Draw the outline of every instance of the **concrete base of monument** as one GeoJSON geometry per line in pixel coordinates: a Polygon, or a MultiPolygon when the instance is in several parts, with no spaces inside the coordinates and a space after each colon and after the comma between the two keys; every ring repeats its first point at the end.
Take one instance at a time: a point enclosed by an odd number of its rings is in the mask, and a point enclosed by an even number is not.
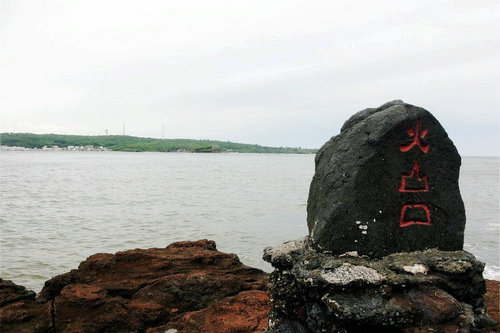
{"type": "Polygon", "coordinates": [[[307,237],[301,240],[288,242],[280,246],[265,248],[264,259],[272,264],[275,269],[270,278],[270,294],[272,306],[269,316],[269,332],[279,333],[292,332],[442,332],[478,332],[494,323],[486,314],[483,296],[486,290],[482,272],[485,265],[466,251],[448,251],[430,250],[405,253],[397,253],[376,259],[360,256],[355,252],[338,255],[317,252],[310,247],[307,237]]]}

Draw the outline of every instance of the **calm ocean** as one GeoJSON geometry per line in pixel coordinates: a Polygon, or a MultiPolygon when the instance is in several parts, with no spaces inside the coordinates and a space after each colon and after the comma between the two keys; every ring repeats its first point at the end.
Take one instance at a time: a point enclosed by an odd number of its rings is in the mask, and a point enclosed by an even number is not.
{"type": "MultiPolygon", "coordinates": [[[[0,151],[0,243],[0,276],[39,292],[45,280],[74,268],[89,255],[100,252],[113,252],[136,248],[164,247],[174,241],[208,238],[216,241],[219,250],[236,253],[245,264],[270,271],[270,266],[261,260],[262,248],[307,235],[306,206],[309,185],[314,172],[314,155],[147,153],[93,152],[14,152],[0,151]]],[[[499,247],[499,157],[463,157],[460,183],[467,214],[465,248],[487,263],[485,274],[487,278],[500,280],[499,247]]]]}

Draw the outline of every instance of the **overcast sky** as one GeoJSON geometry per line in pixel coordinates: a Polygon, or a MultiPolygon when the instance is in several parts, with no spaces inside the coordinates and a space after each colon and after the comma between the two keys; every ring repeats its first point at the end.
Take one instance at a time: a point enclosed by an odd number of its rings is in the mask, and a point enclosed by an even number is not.
{"type": "Polygon", "coordinates": [[[108,128],[109,134],[121,134],[125,122],[127,135],[162,137],[162,124],[167,138],[213,139],[276,146],[296,146],[318,148],[333,135],[338,134],[343,123],[350,115],[366,107],[376,107],[390,100],[400,99],[430,110],[446,129],[462,155],[499,155],[500,139],[500,1],[306,1],[215,1],[88,1],[0,0],[0,132],[22,132],[100,135],[108,128]]]}

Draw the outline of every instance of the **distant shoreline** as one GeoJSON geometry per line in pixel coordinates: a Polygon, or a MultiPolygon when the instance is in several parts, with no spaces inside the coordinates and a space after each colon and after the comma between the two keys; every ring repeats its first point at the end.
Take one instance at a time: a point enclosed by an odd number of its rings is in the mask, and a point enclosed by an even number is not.
{"type": "Polygon", "coordinates": [[[104,147],[100,147],[86,148],[86,147],[75,149],[67,149],[63,147],[59,147],[55,148],[51,147],[43,148],[31,148],[15,146],[0,146],[0,152],[4,151],[7,152],[113,152],[136,153],[177,153],[196,154],[200,153],[233,154],[297,154],[301,155],[310,154],[315,154],[313,153],[301,153],[287,152],[283,153],[267,152],[249,152],[227,151],[219,151],[197,152],[184,150],[170,151],[137,151],[115,150],[111,150],[104,147]]]}
{"type": "Polygon", "coordinates": [[[236,143],[228,141],[204,140],[182,139],[161,139],[111,135],[103,136],[89,136],[46,134],[18,133],[0,133],[0,149],[8,151],[112,151],[139,152],[178,152],[201,153],[228,153],[232,152],[241,153],[269,153],[292,154],[314,154],[318,150],[298,147],[270,147],[253,144],[248,144],[236,143]]]}

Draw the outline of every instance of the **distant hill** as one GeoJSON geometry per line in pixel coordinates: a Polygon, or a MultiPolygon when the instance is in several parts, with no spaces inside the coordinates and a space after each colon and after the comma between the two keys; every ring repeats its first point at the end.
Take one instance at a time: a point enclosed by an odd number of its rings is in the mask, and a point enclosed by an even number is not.
{"type": "Polygon", "coordinates": [[[293,148],[287,147],[269,147],[252,144],[245,144],[226,141],[203,140],[181,139],[161,139],[126,136],[111,135],[107,136],[89,136],[46,134],[16,133],[0,133],[0,144],[7,146],[15,146],[29,148],[37,148],[57,146],[63,148],[70,146],[85,146],[92,145],[96,147],[104,147],[114,151],[147,152],[174,152],[178,151],[197,152],[229,152],[252,153],[316,153],[316,149],[293,148]]]}

